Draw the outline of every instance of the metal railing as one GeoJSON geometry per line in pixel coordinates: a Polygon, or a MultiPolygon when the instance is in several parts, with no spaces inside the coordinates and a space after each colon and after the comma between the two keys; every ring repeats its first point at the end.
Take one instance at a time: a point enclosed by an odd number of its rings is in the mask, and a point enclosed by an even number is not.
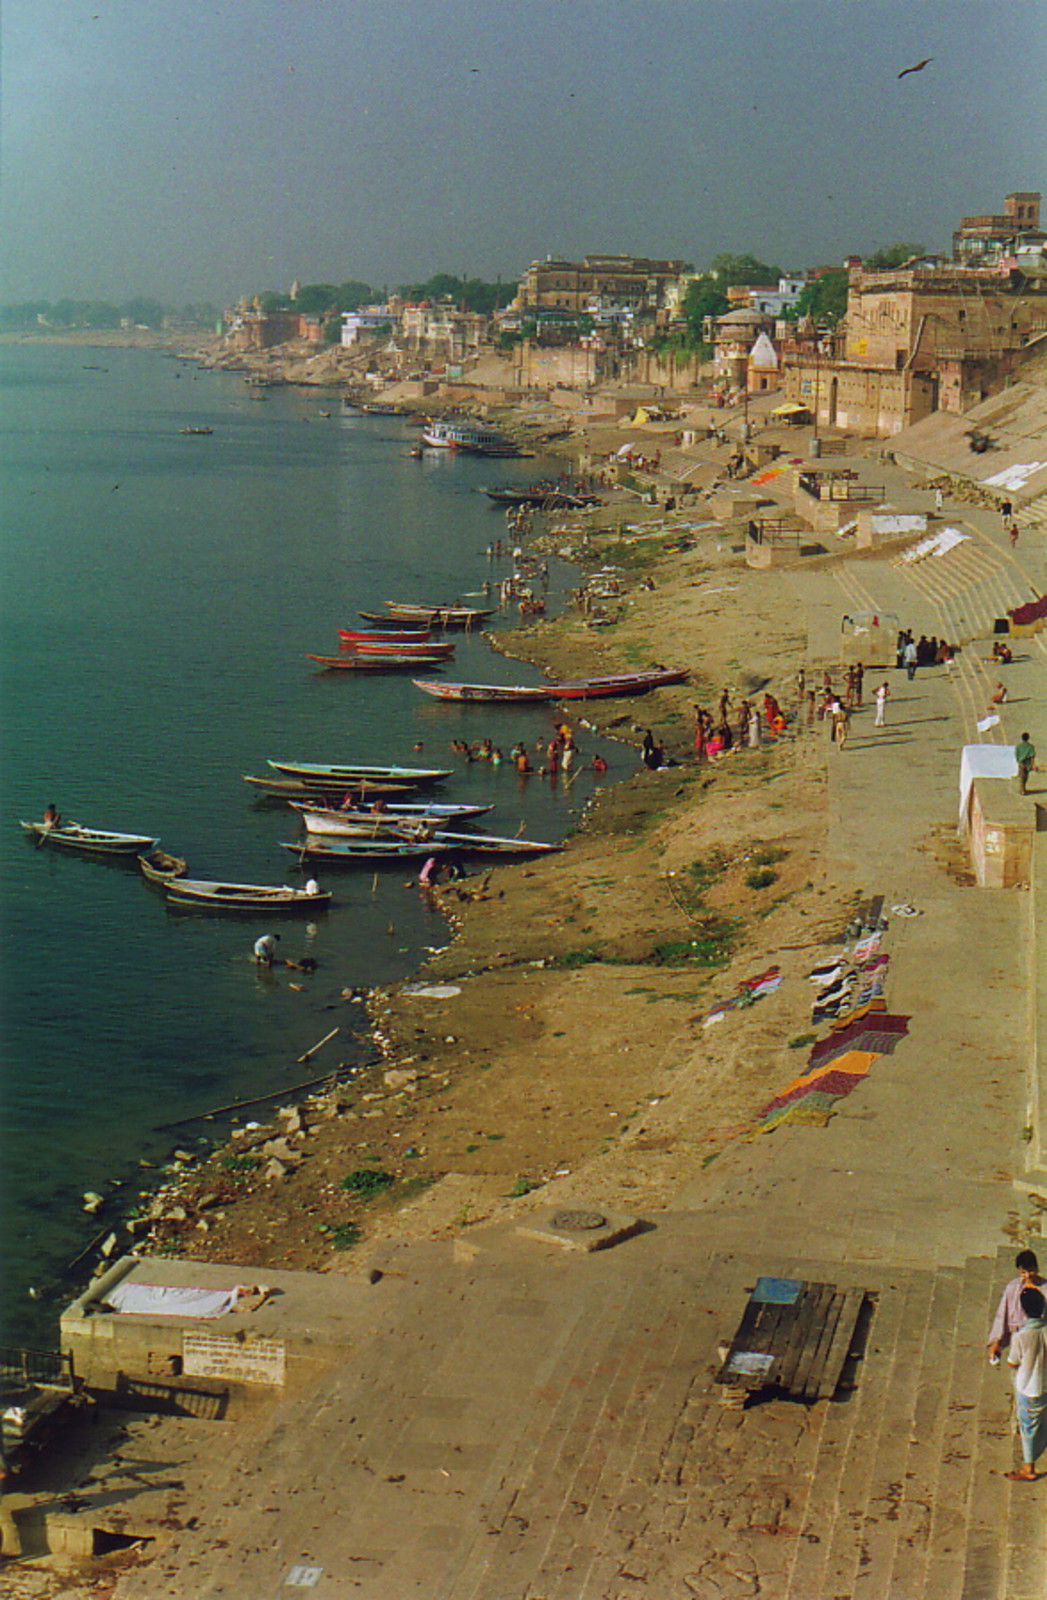
{"type": "Polygon", "coordinates": [[[14,1347],[0,1347],[0,1394],[25,1387],[74,1388],[73,1368],[71,1355],[56,1351],[40,1351],[14,1347]]]}

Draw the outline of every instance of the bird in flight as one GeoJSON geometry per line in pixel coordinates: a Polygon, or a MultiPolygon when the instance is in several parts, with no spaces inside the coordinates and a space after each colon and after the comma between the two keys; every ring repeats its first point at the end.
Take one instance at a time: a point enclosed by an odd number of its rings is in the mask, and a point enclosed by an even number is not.
{"type": "Polygon", "coordinates": [[[932,62],[934,58],[924,58],[924,59],[898,73],[899,80],[910,73],[916,73],[921,71],[932,62]]]}

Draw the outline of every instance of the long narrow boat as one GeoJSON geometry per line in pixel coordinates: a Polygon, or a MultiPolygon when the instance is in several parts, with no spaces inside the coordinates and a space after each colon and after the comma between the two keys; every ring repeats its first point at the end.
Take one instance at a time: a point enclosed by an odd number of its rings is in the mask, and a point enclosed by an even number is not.
{"type": "Polygon", "coordinates": [[[330,891],[313,891],[286,886],[268,886],[175,878],[167,881],[163,886],[169,902],[189,904],[222,910],[272,913],[280,912],[310,911],[326,906],[332,898],[330,891]]]}
{"type": "Polygon", "coordinates": [[[513,686],[452,683],[412,679],[413,685],[432,697],[450,701],[496,703],[517,703],[591,699],[641,694],[662,686],[683,682],[688,676],[687,670],[660,670],[586,679],[570,682],[531,686],[513,686]]]}
{"type": "Polygon", "coordinates": [[[356,831],[361,826],[377,829],[406,823],[424,826],[438,826],[442,823],[468,821],[494,810],[493,804],[422,804],[384,805],[381,811],[357,808],[326,807],[301,801],[290,801],[292,807],[302,815],[307,831],[320,834],[356,831]]]}
{"type": "Polygon", "coordinates": [[[89,828],[75,822],[53,825],[40,822],[21,821],[20,826],[28,834],[36,837],[38,842],[89,853],[133,857],[155,850],[159,842],[158,838],[135,834],[112,832],[89,828]]]}
{"type": "Polygon", "coordinates": [[[416,793],[416,784],[363,780],[350,782],[319,782],[276,777],[271,775],[242,775],[244,781],[263,792],[266,798],[285,801],[308,800],[314,804],[340,806],[348,794],[352,794],[362,805],[370,799],[389,799],[416,793]]]}
{"type": "Polygon", "coordinates": [[[416,688],[437,699],[462,702],[469,701],[518,704],[549,701],[550,696],[548,686],[486,685],[455,683],[443,683],[435,681],[413,679],[413,683],[416,688]]]}
{"type": "Polygon", "coordinates": [[[527,488],[486,488],[481,491],[497,503],[520,507],[529,507],[545,509],[577,509],[600,503],[600,496],[589,491],[574,490],[553,484],[538,484],[527,488]]]}
{"type": "Polygon", "coordinates": [[[658,669],[651,671],[557,683],[549,685],[549,697],[554,700],[578,700],[641,694],[656,688],[683,682],[689,677],[687,669],[658,669]]]}
{"type": "Polygon", "coordinates": [[[409,767],[369,765],[352,763],[326,764],[295,761],[291,762],[268,759],[267,765],[288,777],[334,788],[341,783],[347,788],[360,786],[371,781],[404,784],[414,787],[420,787],[443,781],[452,775],[450,769],[426,769],[409,767]]]}
{"type": "Polygon", "coordinates": [[[406,855],[415,856],[453,852],[486,855],[535,855],[558,851],[562,845],[517,838],[503,838],[482,834],[468,834],[439,830],[427,838],[397,840],[393,838],[346,837],[329,840],[321,844],[309,838],[297,843],[281,841],[281,847],[301,857],[327,859],[333,862],[340,860],[393,858],[406,855]]]}
{"type": "Polygon", "coordinates": [[[340,648],[347,653],[374,656],[415,657],[419,659],[433,658],[440,659],[452,657],[456,649],[455,640],[441,641],[428,638],[423,641],[415,641],[408,639],[397,639],[392,643],[386,642],[385,636],[379,635],[364,639],[348,639],[344,635],[340,637],[340,648]]]}
{"type": "Polygon", "coordinates": [[[360,611],[358,615],[365,621],[381,626],[383,622],[387,625],[401,627],[405,624],[416,623],[432,629],[471,628],[494,614],[495,607],[473,607],[457,605],[430,606],[426,605],[412,605],[387,602],[384,615],[360,611]]]}
{"type": "Polygon", "coordinates": [[[360,652],[353,651],[336,656],[329,656],[307,653],[307,659],[316,663],[325,671],[342,671],[375,673],[417,670],[419,665],[439,666],[445,658],[438,653],[422,652],[402,654],[390,652],[386,653],[360,652]]]}
{"type": "Polygon", "coordinates": [[[391,627],[387,629],[374,628],[367,630],[338,629],[339,639],[350,644],[373,643],[383,648],[390,648],[395,644],[424,644],[430,641],[431,631],[425,624],[410,628],[391,627]]]}
{"type": "Polygon", "coordinates": [[[421,639],[427,637],[432,630],[432,624],[426,620],[411,622],[398,621],[383,613],[358,612],[358,616],[370,624],[370,629],[390,634],[395,637],[399,635],[421,639]]]}

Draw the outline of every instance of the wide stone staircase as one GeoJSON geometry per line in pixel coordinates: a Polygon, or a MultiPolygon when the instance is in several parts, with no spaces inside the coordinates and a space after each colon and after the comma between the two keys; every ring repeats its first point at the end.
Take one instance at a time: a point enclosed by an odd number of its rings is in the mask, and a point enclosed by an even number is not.
{"type": "Polygon", "coordinates": [[[1009,1368],[989,1366],[985,1353],[986,1334],[1002,1286],[1013,1273],[1013,1252],[1004,1248],[996,1258],[971,1258],[964,1267],[892,1273],[890,1289],[880,1292],[851,1398],[826,1408],[808,1499],[782,1600],[862,1596],[875,1600],[1043,1600],[1047,1570],[1047,1524],[1041,1488],[1010,1483],[1004,1474],[1019,1462],[1009,1368]]]}
{"type": "MultiPolygon", "coordinates": [[[[986,1336],[1002,1286],[1013,1273],[1013,1249],[997,1254],[934,1270],[794,1260],[724,1256],[698,1269],[668,1320],[677,1328],[667,1352],[664,1329],[648,1350],[638,1336],[629,1296],[619,1296],[596,1359],[591,1340],[548,1372],[526,1448],[511,1447],[502,1463],[501,1490],[484,1507],[479,1538],[451,1581],[433,1590],[446,1600],[758,1600],[1042,1600],[1047,1588],[1047,1483],[1013,1485],[1004,1474],[1020,1462],[1009,1368],[988,1365],[986,1336]],[[701,1349],[702,1335],[728,1336],[723,1309],[763,1270],[779,1270],[825,1281],[868,1286],[875,1296],[837,1398],[810,1406],[769,1395],[739,1411],[724,1404],[701,1349]]],[[[666,1309],[652,1281],[644,1294],[653,1319],[666,1309]]]]}

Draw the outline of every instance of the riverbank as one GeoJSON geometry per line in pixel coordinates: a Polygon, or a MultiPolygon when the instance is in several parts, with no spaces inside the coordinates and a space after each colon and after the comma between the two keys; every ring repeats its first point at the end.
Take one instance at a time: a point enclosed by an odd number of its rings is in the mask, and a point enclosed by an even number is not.
{"type": "MultiPolygon", "coordinates": [[[[501,1215],[542,1186],[559,1199],[597,1183],[607,1202],[663,1208],[699,1158],[713,1155],[773,1091],[781,1029],[803,1033],[803,1007],[774,1001],[748,1015],[726,1048],[702,1026],[706,1010],[756,969],[797,966],[846,917],[854,889],[829,878],[819,860],[826,802],[820,733],[797,724],[781,739],[700,767],[693,760],[694,703],[712,706],[726,685],[734,702],[769,685],[787,705],[806,649],[803,632],[777,579],[740,569],[736,552],[712,529],[684,554],[658,554],[658,538],[623,549],[616,511],[604,533],[586,527],[589,566],[619,557],[617,623],[597,629],[580,606],[549,622],[496,637],[500,650],[568,677],[636,669],[661,661],[692,668],[691,683],[638,700],[589,703],[571,722],[584,759],[587,730],[596,728],[636,749],[649,728],[674,764],[602,790],[563,855],[478,876],[437,891],[454,936],[408,986],[368,996],[376,1059],[370,1069],[280,1116],[244,1129],[201,1164],[190,1160],[132,1224],[136,1245],[258,1267],[348,1271],[382,1240],[442,1233],[501,1215]],[[636,1139],[648,1143],[642,1184],[636,1176],[636,1139]]],[[[336,1038],[309,1065],[308,1078],[339,1059],[336,1038]]],[[[578,533],[562,530],[545,537],[560,548],[578,533]]]]}

